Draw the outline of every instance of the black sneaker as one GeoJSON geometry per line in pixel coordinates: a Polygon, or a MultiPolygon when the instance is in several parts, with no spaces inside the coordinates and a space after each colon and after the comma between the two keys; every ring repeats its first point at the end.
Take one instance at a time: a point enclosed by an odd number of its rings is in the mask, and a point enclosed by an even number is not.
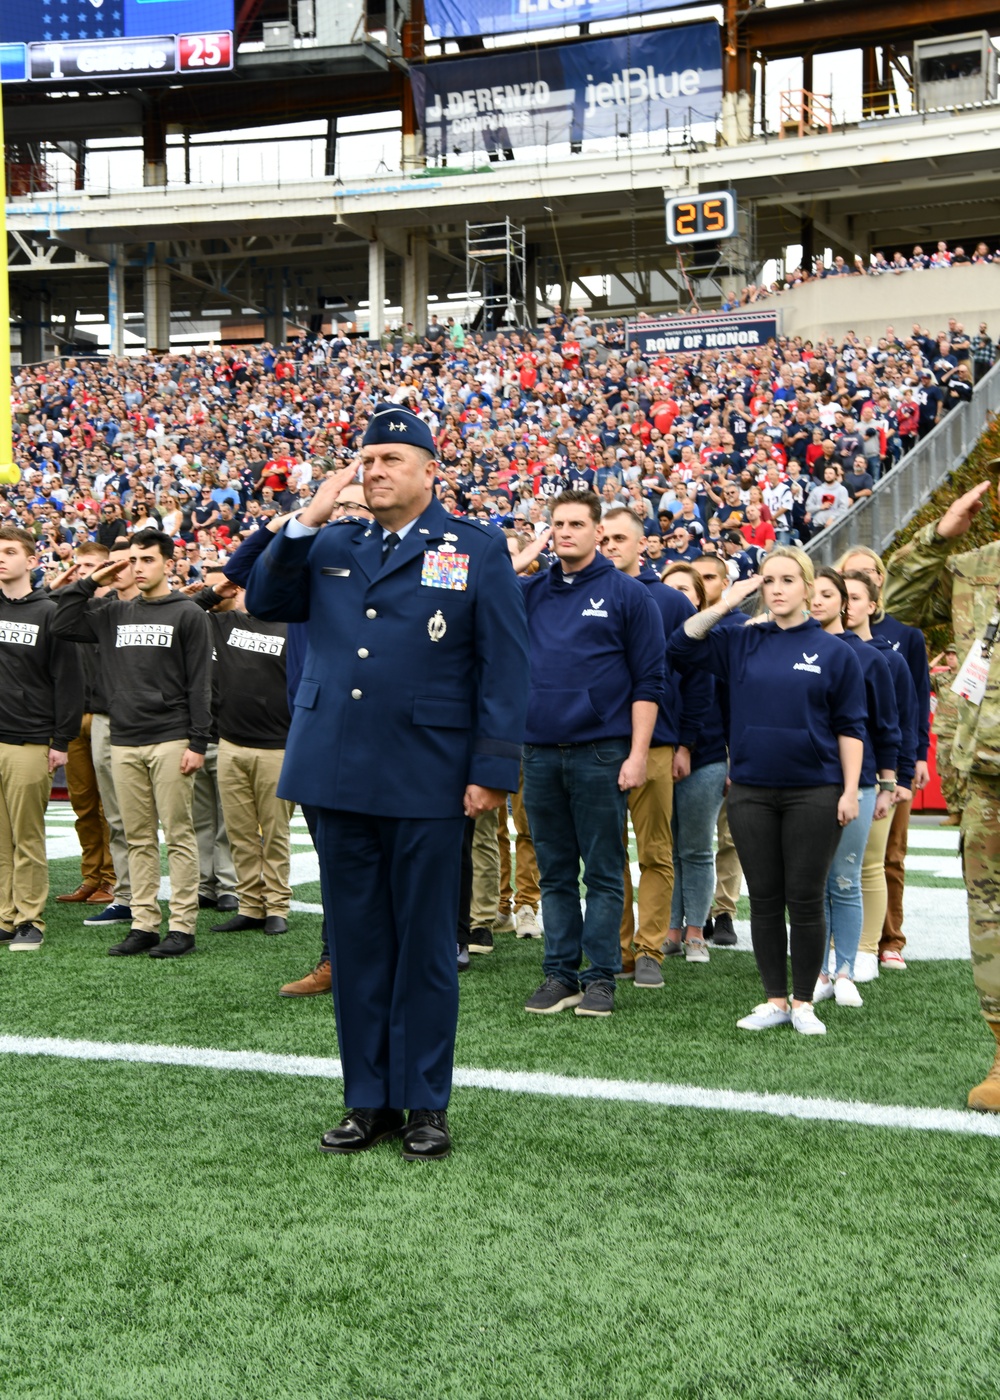
{"type": "Polygon", "coordinates": [[[195,941],[194,936],[178,931],[170,930],[166,938],[155,948],[151,949],[149,956],[156,958],[169,958],[182,956],[195,951],[195,941]]]}
{"type": "Polygon", "coordinates": [[[549,976],[525,1003],[525,1011],[540,1014],[553,1014],[578,1004],[584,999],[577,984],[571,985],[565,984],[553,976],[549,976]]]}
{"type": "Polygon", "coordinates": [[[610,1016],[614,1010],[614,983],[599,981],[594,981],[588,985],[582,998],[575,1009],[575,1014],[579,1016],[602,1017],[610,1016]]]}
{"type": "Polygon", "coordinates": [[[158,933],[137,929],[133,929],[122,942],[109,948],[108,956],[130,956],[148,952],[159,945],[160,940],[158,933]]]}
{"type": "Polygon", "coordinates": [[[711,940],[715,946],[736,946],[737,938],[731,916],[724,912],[716,916],[714,920],[714,928],[711,940]]]}
{"type": "Polygon", "coordinates": [[[470,934],[470,940],[468,945],[470,953],[485,954],[493,953],[494,945],[493,934],[490,928],[480,926],[472,928],[470,934]]]}
{"type": "Polygon", "coordinates": [[[36,951],[43,944],[44,939],[42,931],[30,923],[24,923],[16,928],[9,944],[9,951],[36,951]]]}
{"type": "Polygon", "coordinates": [[[0,945],[5,944],[9,944],[14,939],[16,930],[12,929],[0,929],[0,945]]]}

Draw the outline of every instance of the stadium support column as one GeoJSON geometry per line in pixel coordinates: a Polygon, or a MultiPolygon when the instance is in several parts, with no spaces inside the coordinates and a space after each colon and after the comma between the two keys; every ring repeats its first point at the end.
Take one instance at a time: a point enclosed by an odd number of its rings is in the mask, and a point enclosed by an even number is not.
{"type": "Polygon", "coordinates": [[[167,259],[167,243],[150,243],[147,247],[146,264],[144,270],[144,304],[146,347],[148,351],[168,351],[170,347],[170,274],[167,259]]]}
{"type": "Polygon", "coordinates": [[[369,270],[368,287],[369,309],[369,338],[372,342],[381,340],[385,326],[384,310],[386,281],[385,274],[385,245],[377,237],[369,241],[369,270]]]}
{"type": "Polygon", "coordinates": [[[142,131],[143,149],[143,186],[167,186],[167,162],[166,127],[161,115],[159,94],[154,90],[148,93],[148,104],[143,113],[142,131]]]}
{"type": "Polygon", "coordinates": [[[44,294],[36,289],[29,289],[21,294],[19,301],[19,315],[21,346],[21,361],[25,364],[37,364],[45,358],[45,339],[46,319],[44,309],[44,294]]]}
{"type": "Polygon", "coordinates": [[[108,265],[108,322],[110,335],[109,344],[109,354],[121,358],[124,354],[124,316],[125,308],[124,275],[125,266],[124,251],[122,245],[113,245],[110,251],[111,255],[108,265]]]}
{"type": "Polygon", "coordinates": [[[725,0],[725,25],[726,41],[724,61],[724,88],[722,102],[722,121],[721,134],[723,144],[733,146],[750,140],[752,135],[753,117],[751,82],[752,65],[750,52],[740,34],[739,16],[741,0],[725,0]]]}
{"type": "Polygon", "coordinates": [[[410,233],[407,240],[407,249],[404,255],[402,273],[403,295],[403,323],[412,323],[414,331],[420,337],[426,331],[429,288],[428,243],[426,234],[421,231],[410,233]]]}
{"type": "MultiPolygon", "coordinates": [[[[417,120],[410,77],[404,76],[401,118],[402,138],[402,171],[406,172],[424,167],[426,163],[424,149],[423,135],[417,120]]],[[[404,57],[408,63],[421,62],[424,55],[424,27],[425,21],[423,0],[411,0],[409,11],[410,18],[404,22],[402,38],[404,57]]]]}

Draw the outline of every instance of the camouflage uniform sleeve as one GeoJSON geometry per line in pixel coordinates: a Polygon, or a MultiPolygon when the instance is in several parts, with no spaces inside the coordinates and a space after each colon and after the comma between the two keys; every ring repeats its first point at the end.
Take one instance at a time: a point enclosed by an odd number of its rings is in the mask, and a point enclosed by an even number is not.
{"type": "Polygon", "coordinates": [[[921,628],[950,623],[952,608],[952,575],[948,567],[949,557],[963,540],[946,540],[937,534],[937,522],[924,527],[888,560],[884,599],[885,610],[898,620],[921,628]]]}

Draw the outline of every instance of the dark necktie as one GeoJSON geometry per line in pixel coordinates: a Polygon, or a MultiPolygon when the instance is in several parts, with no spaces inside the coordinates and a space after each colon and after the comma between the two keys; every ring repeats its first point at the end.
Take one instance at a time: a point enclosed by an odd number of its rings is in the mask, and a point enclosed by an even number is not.
{"type": "Polygon", "coordinates": [[[400,542],[400,536],[393,531],[384,538],[382,549],[382,563],[383,567],[391,554],[400,542]]]}

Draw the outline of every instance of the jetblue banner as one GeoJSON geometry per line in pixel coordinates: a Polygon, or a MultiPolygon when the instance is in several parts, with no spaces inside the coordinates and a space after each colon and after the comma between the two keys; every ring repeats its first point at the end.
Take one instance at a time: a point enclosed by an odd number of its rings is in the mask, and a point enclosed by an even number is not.
{"type": "Polygon", "coordinates": [[[613,137],[714,121],[721,111],[722,87],[720,29],[712,22],[622,37],[511,53],[496,51],[483,58],[416,65],[411,69],[416,115],[424,133],[426,155],[432,161],[448,154],[496,148],[529,147],[613,137]]]}
{"type": "Polygon", "coordinates": [[[777,339],[779,332],[779,313],[745,314],[734,312],[716,315],[678,316],[629,321],[626,330],[626,343],[628,347],[637,342],[643,355],[695,353],[715,349],[752,349],[766,346],[769,340],[777,339]]]}
{"type": "Polygon", "coordinates": [[[425,0],[425,20],[435,38],[513,33],[639,15],[676,8],[688,0],[425,0]]]}

